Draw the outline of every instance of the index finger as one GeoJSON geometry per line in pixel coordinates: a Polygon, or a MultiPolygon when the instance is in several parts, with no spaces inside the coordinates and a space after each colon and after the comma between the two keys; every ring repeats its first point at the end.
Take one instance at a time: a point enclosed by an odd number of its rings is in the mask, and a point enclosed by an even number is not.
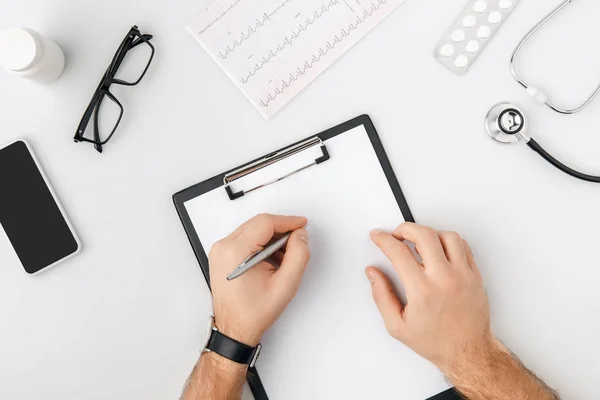
{"type": "Polygon", "coordinates": [[[302,228],[309,222],[305,217],[275,215],[267,214],[260,214],[250,220],[231,235],[237,234],[237,238],[234,239],[244,251],[255,251],[260,250],[271,241],[276,233],[283,234],[302,228]]]}
{"type": "Polygon", "coordinates": [[[397,238],[401,240],[408,240],[414,243],[418,252],[421,256],[425,267],[434,265],[435,266],[440,263],[447,263],[448,261],[437,232],[431,228],[407,222],[397,227],[393,234],[397,238]]]}
{"type": "Polygon", "coordinates": [[[381,249],[391,262],[398,275],[405,285],[423,273],[422,268],[417,261],[412,251],[407,245],[388,233],[381,230],[375,230],[371,232],[371,237],[374,243],[381,249]]]}

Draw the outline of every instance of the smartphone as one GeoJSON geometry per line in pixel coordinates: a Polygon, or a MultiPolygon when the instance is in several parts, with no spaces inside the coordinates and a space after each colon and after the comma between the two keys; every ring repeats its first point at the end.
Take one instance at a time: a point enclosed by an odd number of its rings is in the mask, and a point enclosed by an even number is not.
{"type": "Polygon", "coordinates": [[[0,149],[0,223],[26,272],[33,275],[39,273],[72,257],[80,251],[80,242],[47,180],[28,143],[23,140],[18,140],[0,149]]]}

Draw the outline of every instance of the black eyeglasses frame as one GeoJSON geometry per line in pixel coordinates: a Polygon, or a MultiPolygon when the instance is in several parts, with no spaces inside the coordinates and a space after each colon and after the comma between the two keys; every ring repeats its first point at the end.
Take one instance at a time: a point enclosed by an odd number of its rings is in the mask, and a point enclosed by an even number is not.
{"type": "Polygon", "coordinates": [[[112,61],[102,78],[84,114],[74,137],[74,142],[85,142],[92,143],[97,151],[102,153],[103,147],[112,137],[116,131],[122,119],[124,112],[124,107],[110,91],[111,85],[135,86],[139,84],[146,74],[154,57],[155,51],[154,47],[149,41],[154,37],[149,34],[142,34],[137,26],[133,26],[125,37],[114,56],[112,61]],[[139,78],[134,82],[129,82],[115,78],[119,68],[128,52],[140,44],[147,44],[151,50],[151,54],[147,64],[139,78]],[[116,124],[105,140],[101,140],[99,132],[99,116],[98,110],[106,97],[112,101],[119,107],[120,111],[116,124]],[[93,116],[94,140],[85,138],[84,134],[93,116]]]}

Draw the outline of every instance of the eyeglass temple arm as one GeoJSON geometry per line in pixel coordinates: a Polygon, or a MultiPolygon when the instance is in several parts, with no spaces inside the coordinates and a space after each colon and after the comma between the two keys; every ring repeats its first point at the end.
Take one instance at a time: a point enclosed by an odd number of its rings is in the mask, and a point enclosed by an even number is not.
{"type": "Polygon", "coordinates": [[[93,127],[94,141],[96,141],[96,143],[94,143],[94,147],[99,153],[103,153],[103,148],[101,142],[100,144],[99,127],[99,110],[104,99],[104,96],[101,96],[99,99],[97,104],[93,112],[93,127]]]}
{"type": "Polygon", "coordinates": [[[139,38],[135,40],[131,46],[132,49],[140,44],[144,43],[147,41],[151,40],[153,37],[153,35],[148,34],[144,34],[139,38]],[[143,37],[145,39],[144,41],[141,37],[143,37]]]}
{"type": "Polygon", "coordinates": [[[148,34],[140,34],[138,39],[131,41],[131,44],[124,46],[115,60],[111,69],[111,74],[117,71],[121,65],[128,51],[143,43],[148,43],[154,50],[154,47],[148,41],[154,37],[148,34]]]}

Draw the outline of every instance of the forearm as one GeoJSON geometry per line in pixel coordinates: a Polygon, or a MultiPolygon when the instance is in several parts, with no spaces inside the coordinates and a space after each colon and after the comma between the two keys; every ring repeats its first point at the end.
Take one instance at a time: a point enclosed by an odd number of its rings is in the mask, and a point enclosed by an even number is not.
{"type": "Polygon", "coordinates": [[[558,395],[530,371],[497,340],[493,339],[490,343],[483,344],[477,350],[465,352],[462,357],[458,357],[450,363],[447,374],[453,385],[465,396],[471,400],[559,400],[558,395]]]}
{"type": "Polygon", "coordinates": [[[247,366],[235,363],[213,353],[205,353],[200,358],[186,384],[181,400],[236,400],[241,399],[243,387],[246,378],[247,366]]]}

